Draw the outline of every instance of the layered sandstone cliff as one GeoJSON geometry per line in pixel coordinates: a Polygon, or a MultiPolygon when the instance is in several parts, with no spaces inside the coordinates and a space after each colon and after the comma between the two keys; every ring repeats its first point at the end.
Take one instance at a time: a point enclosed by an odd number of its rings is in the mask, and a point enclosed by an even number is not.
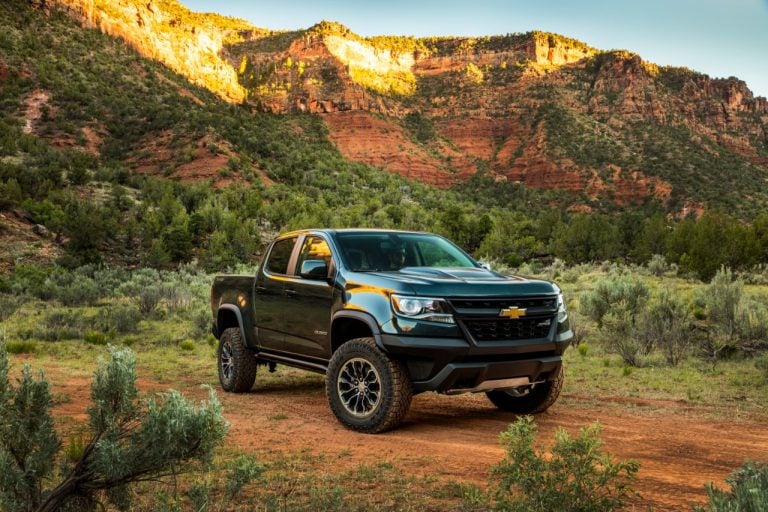
{"type": "Polygon", "coordinates": [[[750,172],[768,174],[768,104],[735,78],[716,79],[682,68],[665,68],[643,61],[640,56],[624,51],[602,52],[567,37],[539,32],[480,38],[361,38],[337,23],[323,22],[306,30],[277,33],[255,27],[244,21],[192,13],[173,0],[47,0],[54,5],[130,45],[231,102],[242,103],[253,110],[279,114],[302,112],[324,116],[331,138],[345,156],[439,187],[455,186],[482,170],[498,181],[520,182],[530,186],[573,191],[594,198],[606,198],[618,204],[641,203],[649,199],[665,202],[678,195],[678,203],[690,204],[676,174],[696,172],[688,156],[716,159],[705,179],[716,179],[718,157],[723,160],[723,173],[733,173],[733,158],[749,160],[750,172]],[[648,138],[662,135],[673,138],[655,145],[648,138]]]}

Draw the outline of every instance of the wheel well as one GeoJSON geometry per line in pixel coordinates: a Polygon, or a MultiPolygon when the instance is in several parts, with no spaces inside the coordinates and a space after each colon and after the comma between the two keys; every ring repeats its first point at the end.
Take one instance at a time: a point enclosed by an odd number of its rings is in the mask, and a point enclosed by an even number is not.
{"type": "Polygon", "coordinates": [[[332,353],[334,353],[341,345],[350,340],[358,338],[373,337],[373,333],[370,327],[364,322],[360,320],[352,318],[340,318],[335,320],[332,326],[332,353]]]}
{"type": "Polygon", "coordinates": [[[234,327],[239,329],[240,327],[237,317],[233,311],[225,309],[218,310],[217,319],[217,332],[220,337],[223,332],[228,328],[234,327]]]}

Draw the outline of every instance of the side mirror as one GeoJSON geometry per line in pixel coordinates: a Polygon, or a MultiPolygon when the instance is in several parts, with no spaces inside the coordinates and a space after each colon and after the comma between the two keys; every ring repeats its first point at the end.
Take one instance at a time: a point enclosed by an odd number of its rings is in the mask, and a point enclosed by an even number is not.
{"type": "Polygon", "coordinates": [[[481,262],[483,261],[477,263],[481,264],[480,265],[480,267],[486,270],[492,270],[490,264],[486,262],[481,262]]]}
{"type": "Polygon", "coordinates": [[[328,278],[328,268],[324,260],[306,260],[301,264],[300,275],[302,278],[314,280],[324,280],[328,278]]]}

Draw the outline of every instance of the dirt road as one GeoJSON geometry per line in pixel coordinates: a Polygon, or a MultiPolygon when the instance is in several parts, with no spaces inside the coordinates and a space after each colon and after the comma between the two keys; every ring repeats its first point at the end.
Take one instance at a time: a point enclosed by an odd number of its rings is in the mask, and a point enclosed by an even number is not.
{"type": "MultiPolygon", "coordinates": [[[[228,440],[247,451],[277,450],[287,454],[300,452],[334,456],[335,470],[350,469],[362,463],[391,462],[409,474],[483,484],[487,480],[490,467],[503,457],[503,451],[497,440],[499,435],[515,417],[492,408],[483,395],[444,396],[431,393],[416,396],[404,424],[394,431],[379,435],[358,434],[342,428],[328,409],[321,376],[283,368],[273,375],[260,375],[253,391],[240,395],[220,393],[226,417],[232,424],[228,440]]],[[[714,482],[723,488],[727,475],[746,459],[768,461],[768,429],[759,422],[711,420],[686,409],[685,404],[645,401],[641,404],[610,404],[610,396],[597,402],[567,392],[550,411],[537,417],[539,439],[549,444],[557,427],[563,427],[572,433],[595,420],[600,421],[605,449],[621,459],[634,458],[642,464],[635,484],[643,500],[633,503],[632,510],[645,510],[648,504],[655,510],[689,510],[692,504],[706,501],[704,483],[714,482]]],[[[71,379],[55,371],[50,373],[55,392],[64,393],[70,399],[56,408],[56,416],[83,422],[89,399],[89,378],[71,379]]],[[[188,381],[172,383],[141,379],[138,385],[146,391],[173,387],[200,398],[205,396],[198,384],[215,384],[214,375],[203,382],[191,374],[188,381]]]]}
{"type": "MultiPolygon", "coordinates": [[[[418,475],[433,474],[443,477],[481,483],[487,480],[489,468],[504,456],[497,436],[514,420],[514,415],[500,412],[490,406],[484,395],[443,396],[431,393],[415,397],[405,423],[395,431],[375,436],[359,434],[346,430],[338,424],[328,409],[320,376],[300,383],[293,382],[258,384],[251,393],[243,395],[222,395],[226,416],[232,423],[231,435],[236,443],[246,448],[271,446],[290,451],[303,449],[318,454],[349,453],[348,464],[394,459],[405,471],[418,475]]],[[[601,423],[604,448],[620,458],[634,458],[642,464],[635,486],[643,498],[638,511],[651,504],[655,510],[690,510],[690,504],[706,501],[704,483],[715,482],[722,487],[728,474],[747,458],[768,460],[768,430],[764,424],[707,420],[688,415],[683,406],[665,403],[657,408],[644,404],[654,412],[628,412],[632,408],[585,406],[579,396],[567,395],[550,410],[537,418],[540,439],[551,442],[554,431],[561,426],[574,434],[580,427],[597,420],[601,423]]]]}

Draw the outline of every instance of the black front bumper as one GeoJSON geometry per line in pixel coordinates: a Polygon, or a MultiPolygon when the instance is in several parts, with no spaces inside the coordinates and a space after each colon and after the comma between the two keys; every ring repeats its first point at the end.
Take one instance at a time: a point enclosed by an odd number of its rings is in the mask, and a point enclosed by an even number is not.
{"type": "Polygon", "coordinates": [[[413,384],[414,394],[427,391],[448,392],[458,392],[475,389],[487,381],[526,377],[532,382],[547,380],[557,374],[562,362],[562,353],[569,344],[570,338],[557,341],[546,339],[488,342],[480,344],[472,343],[460,338],[430,338],[401,336],[382,334],[381,339],[384,350],[405,362],[408,367],[413,384]]]}

